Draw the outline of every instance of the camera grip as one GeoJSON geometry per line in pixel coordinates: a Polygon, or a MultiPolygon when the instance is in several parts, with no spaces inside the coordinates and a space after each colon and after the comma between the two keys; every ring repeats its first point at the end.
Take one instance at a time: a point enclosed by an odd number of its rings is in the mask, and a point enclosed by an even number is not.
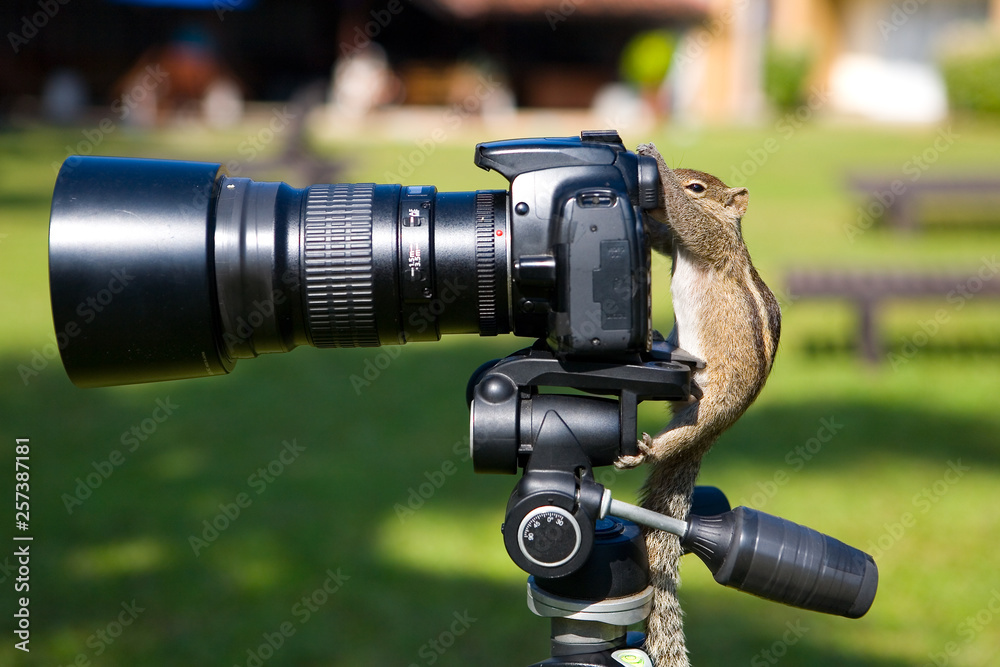
{"type": "Polygon", "coordinates": [[[753,509],[738,507],[733,511],[710,517],[689,516],[689,527],[681,544],[699,556],[711,570],[717,582],[770,600],[809,610],[852,618],[861,618],[874,602],[878,579],[877,566],[868,554],[812,529],[753,509]]]}

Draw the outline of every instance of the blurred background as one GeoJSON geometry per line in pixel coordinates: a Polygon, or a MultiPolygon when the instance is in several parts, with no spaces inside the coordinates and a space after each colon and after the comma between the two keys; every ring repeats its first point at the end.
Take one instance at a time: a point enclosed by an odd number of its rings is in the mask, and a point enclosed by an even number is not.
{"type": "MultiPolygon", "coordinates": [[[[30,654],[13,648],[17,542],[0,547],[0,664],[51,665],[526,665],[548,656],[548,624],[525,608],[524,574],[507,560],[498,530],[514,477],[474,475],[467,454],[466,380],[480,363],[527,345],[524,339],[461,337],[391,348],[320,351],[311,348],[242,362],[229,377],[93,390],[76,389],[63,372],[48,302],[47,221],[53,183],[62,160],[79,153],[220,161],[235,175],[305,186],[317,182],[400,182],[456,190],[505,188],[506,182],[471,163],[476,142],[526,136],[576,135],[583,129],[616,127],[629,147],[653,140],[670,165],[702,169],[752,193],[743,231],[759,271],[781,300],[784,318],[778,360],[761,398],[705,458],[701,482],[721,486],[731,500],[809,525],[874,554],[881,570],[880,592],[869,615],[854,622],[778,606],[717,586],[699,561],[684,561],[681,588],[693,665],[991,665],[1000,663],[1000,574],[996,558],[1000,488],[1000,282],[997,263],[1000,181],[1000,7],[998,0],[287,0],[7,0],[0,11],[0,461],[5,489],[13,489],[15,438],[30,438],[30,654]]],[[[654,275],[654,324],[670,330],[669,260],[658,258],[654,275]]],[[[634,498],[645,472],[601,470],[598,478],[623,499],[634,498]]],[[[668,421],[665,407],[641,405],[640,427],[655,432],[668,421]]],[[[13,506],[4,505],[4,536],[15,536],[13,506]]]]}

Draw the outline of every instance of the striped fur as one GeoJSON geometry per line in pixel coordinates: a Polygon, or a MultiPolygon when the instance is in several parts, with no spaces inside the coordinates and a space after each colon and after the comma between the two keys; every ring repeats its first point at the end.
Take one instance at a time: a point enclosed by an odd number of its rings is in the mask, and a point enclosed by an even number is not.
{"type": "MultiPolygon", "coordinates": [[[[729,188],[717,178],[702,172],[668,168],[652,144],[640,146],[637,152],[657,158],[663,189],[663,210],[651,212],[646,231],[654,250],[670,253],[673,259],[671,289],[676,325],[670,337],[682,348],[707,362],[693,376],[702,396],[686,404],[675,405],[673,418],[654,439],[645,434],[639,457],[625,457],[617,464],[624,468],[650,461],[652,467],[643,489],[643,505],[649,509],[678,518],[686,518],[702,456],[745,411],[763,388],[776,354],[780,332],[780,312],[777,301],[753,266],[742,236],[741,224],[749,196],[746,188],[729,188]]],[[[658,531],[646,533],[652,580],[656,588],[653,610],[648,622],[647,650],[658,667],[689,667],[683,634],[682,615],[676,594],[681,549],[677,537],[658,531]]]]}

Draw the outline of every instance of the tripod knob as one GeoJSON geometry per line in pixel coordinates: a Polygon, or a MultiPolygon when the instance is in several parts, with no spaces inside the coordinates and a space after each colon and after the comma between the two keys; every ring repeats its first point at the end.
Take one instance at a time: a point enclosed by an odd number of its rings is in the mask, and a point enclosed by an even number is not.
{"type": "Polygon", "coordinates": [[[535,565],[544,568],[555,568],[565,564],[578,554],[582,543],[581,528],[575,517],[563,508],[552,506],[542,506],[532,510],[521,520],[517,535],[517,545],[522,556],[535,565]]]}
{"type": "Polygon", "coordinates": [[[536,576],[547,578],[560,578],[577,571],[591,554],[595,537],[595,518],[577,502],[571,488],[560,491],[557,485],[521,495],[528,484],[519,486],[511,496],[502,530],[505,547],[512,561],[523,570],[536,576]]]}

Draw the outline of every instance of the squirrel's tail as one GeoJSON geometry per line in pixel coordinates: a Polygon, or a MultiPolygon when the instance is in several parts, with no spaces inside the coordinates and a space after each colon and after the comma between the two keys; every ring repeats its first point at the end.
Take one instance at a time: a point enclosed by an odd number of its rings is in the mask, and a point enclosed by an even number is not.
{"type": "MultiPolygon", "coordinates": [[[[654,587],[653,609],[647,623],[646,649],[657,667],[690,667],[683,631],[682,612],[677,596],[679,563],[682,553],[678,537],[658,530],[647,530],[646,541],[649,558],[651,582],[654,587]]],[[[691,506],[691,497],[700,466],[701,455],[690,457],[682,456],[658,460],[653,463],[643,491],[643,507],[679,519],[686,519],[691,506]]]]}

